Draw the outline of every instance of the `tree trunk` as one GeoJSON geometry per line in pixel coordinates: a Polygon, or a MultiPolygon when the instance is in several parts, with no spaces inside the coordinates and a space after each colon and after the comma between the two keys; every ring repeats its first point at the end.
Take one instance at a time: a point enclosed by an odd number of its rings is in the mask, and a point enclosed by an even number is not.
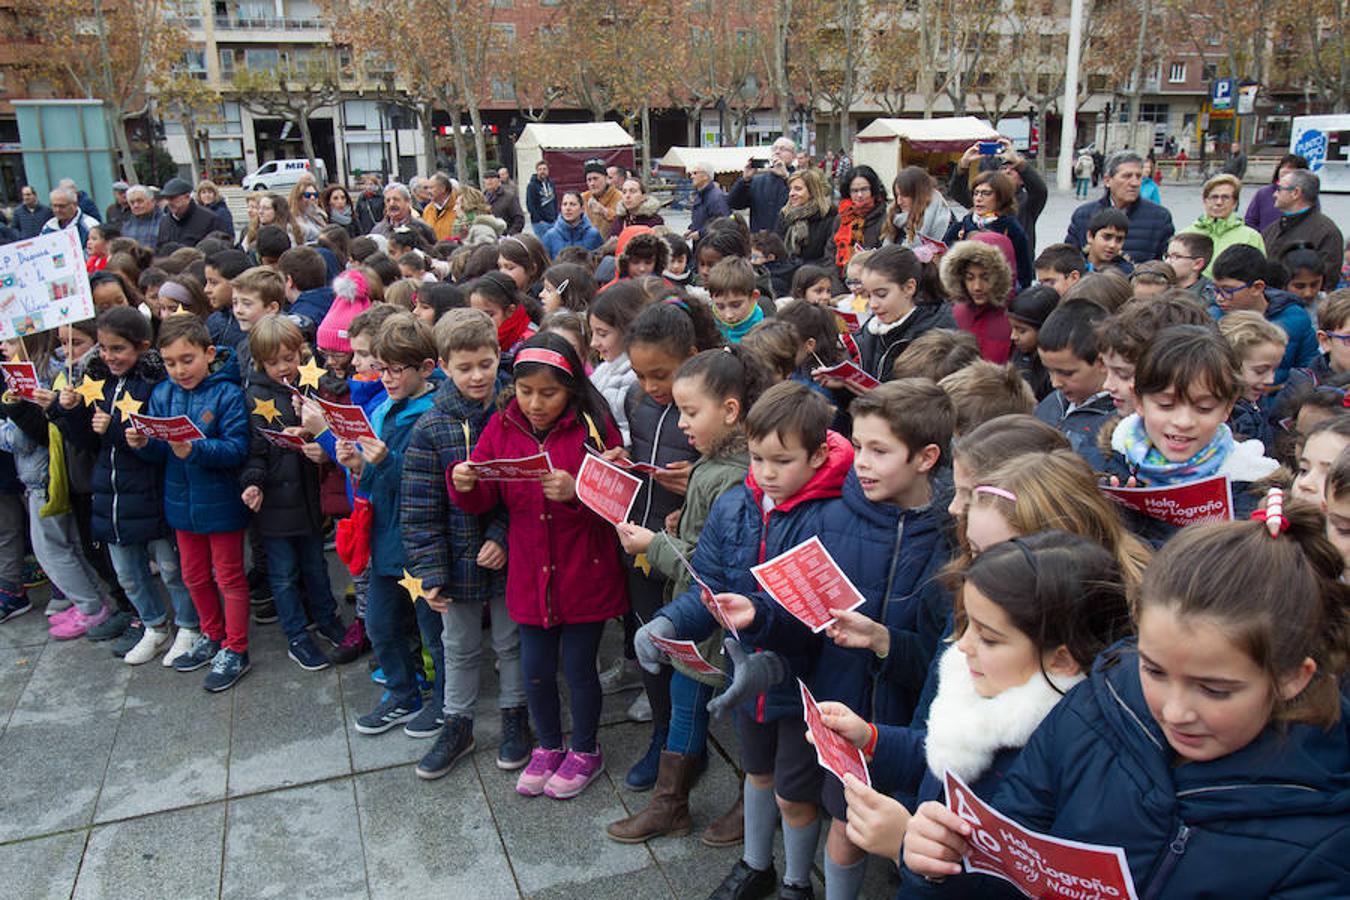
{"type": "Polygon", "coordinates": [[[1140,108],[1143,85],[1143,60],[1148,26],[1152,11],[1151,6],[1151,0],[1142,0],[1142,7],[1134,57],[1129,115],[1132,134],[1133,137],[1134,126],[1139,120],[1140,108]]]}
{"type": "Polygon", "coordinates": [[[455,170],[457,178],[467,183],[467,151],[462,130],[462,107],[457,103],[452,103],[450,107],[452,134],[452,142],[455,154],[455,170]]]}
{"type": "Polygon", "coordinates": [[[792,112],[793,98],[787,72],[787,59],[788,27],[791,16],[792,0],[775,0],[774,9],[774,46],[772,71],[773,87],[778,100],[781,132],[786,135],[790,134],[790,124],[792,112]]]}
{"type": "MultiPolygon", "coordinates": [[[[132,184],[139,183],[134,157],[126,132],[125,121],[120,115],[112,111],[106,102],[104,108],[118,157],[123,179],[132,184]]],[[[153,150],[154,142],[153,131],[150,143],[152,150],[151,157],[153,161],[153,150]]]]}
{"type": "Polygon", "coordinates": [[[421,125],[424,144],[424,160],[427,172],[433,172],[437,170],[437,150],[433,120],[434,106],[429,100],[418,105],[418,112],[421,125]]]}
{"type": "Polygon", "coordinates": [[[702,106],[696,106],[691,110],[686,110],[686,146],[695,147],[699,146],[701,126],[701,120],[702,106]]]}
{"type": "Polygon", "coordinates": [[[650,109],[648,104],[643,104],[641,112],[642,138],[642,177],[645,182],[646,174],[651,172],[651,150],[652,152],[650,109]]]}
{"type": "Polygon", "coordinates": [[[308,114],[297,116],[297,123],[301,133],[302,143],[302,147],[310,167],[310,172],[317,172],[317,168],[315,165],[315,155],[311,129],[308,114]]]}

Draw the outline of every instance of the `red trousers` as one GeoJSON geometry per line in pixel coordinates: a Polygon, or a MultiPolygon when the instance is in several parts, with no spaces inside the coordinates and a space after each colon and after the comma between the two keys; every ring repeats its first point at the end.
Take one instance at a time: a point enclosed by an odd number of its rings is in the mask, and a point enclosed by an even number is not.
{"type": "Polygon", "coordinates": [[[201,534],[176,530],[183,579],[199,616],[201,632],[224,647],[239,653],[246,653],[248,648],[248,629],[250,610],[248,585],[244,565],[244,530],[219,533],[201,534]]]}

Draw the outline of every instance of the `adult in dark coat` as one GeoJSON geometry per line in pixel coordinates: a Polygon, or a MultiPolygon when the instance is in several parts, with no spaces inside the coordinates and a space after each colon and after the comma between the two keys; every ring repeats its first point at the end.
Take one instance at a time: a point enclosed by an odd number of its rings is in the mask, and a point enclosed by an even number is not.
{"type": "Polygon", "coordinates": [[[711,165],[700,161],[690,168],[690,175],[694,188],[691,199],[691,224],[684,237],[691,242],[696,241],[705,230],[708,222],[714,219],[731,215],[726,195],[721,188],[714,180],[714,175],[711,165]]]}
{"type": "Polygon", "coordinates": [[[506,234],[517,234],[524,230],[525,219],[518,195],[513,187],[504,187],[498,171],[490,170],[484,174],[483,182],[485,198],[491,206],[492,214],[506,223],[506,234]]]}
{"type": "Polygon", "coordinates": [[[788,189],[787,178],[792,171],[795,158],[795,143],[786,137],[781,137],[774,142],[768,169],[756,167],[753,160],[747,163],[742,176],[733,186],[728,196],[729,206],[734,209],[750,209],[750,227],[752,232],[772,230],[780,211],[787,202],[788,189]]]}
{"type": "Polygon", "coordinates": [[[118,180],[113,183],[112,188],[114,195],[114,203],[109,205],[105,211],[104,222],[121,230],[126,220],[132,215],[127,196],[129,186],[127,182],[118,180]]]}
{"type": "Polygon", "coordinates": [[[831,191],[822,174],[816,168],[796,171],[788,179],[789,194],[787,203],[780,212],[773,229],[783,239],[791,258],[804,264],[829,266],[833,264],[833,254],[830,239],[835,218],[835,210],[831,202],[831,191]]]}
{"type": "Polygon", "coordinates": [[[192,186],[182,178],[172,178],[164,186],[161,193],[167,200],[166,214],[160,225],[157,246],[173,243],[189,246],[194,246],[212,232],[220,230],[221,223],[215,213],[199,205],[192,197],[192,186]]]}
{"type": "Polygon", "coordinates": [[[21,190],[21,203],[13,209],[13,224],[21,240],[33,237],[40,233],[44,224],[54,216],[50,206],[41,204],[34,188],[25,184],[21,190]]]}
{"type": "Polygon", "coordinates": [[[1124,253],[1135,264],[1161,258],[1165,255],[1167,246],[1175,230],[1170,212],[1166,208],[1140,198],[1143,158],[1131,151],[1118,151],[1106,159],[1104,175],[1106,190],[1102,197],[1079,206],[1073,213],[1065,242],[1076,247],[1084,247],[1087,237],[1087,226],[1096,211],[1113,206],[1125,212],[1130,221],[1130,228],[1124,244],[1124,253]]]}
{"type": "Polygon", "coordinates": [[[1282,215],[1262,232],[1267,257],[1277,261],[1291,250],[1302,248],[1313,249],[1324,262],[1323,290],[1333,290],[1339,281],[1344,249],[1343,235],[1333,220],[1319,210],[1320,178],[1309,170],[1294,170],[1281,177],[1274,196],[1275,205],[1282,215]]]}
{"type": "Polygon", "coordinates": [[[526,207],[537,236],[541,236],[558,217],[558,197],[556,188],[549,175],[549,167],[547,161],[541,160],[536,164],[535,173],[531,176],[526,189],[526,207]]]}
{"type": "Polygon", "coordinates": [[[1036,249],[1036,224],[1047,202],[1048,187],[1036,168],[1013,148],[1011,141],[1005,138],[999,140],[1001,152],[995,157],[980,157],[978,143],[966,150],[949,180],[948,193],[952,200],[967,207],[972,207],[971,187],[977,172],[972,169],[978,159],[980,171],[996,169],[1012,180],[1015,190],[1016,217],[1027,239],[1028,252],[1034,260],[1036,249]]]}

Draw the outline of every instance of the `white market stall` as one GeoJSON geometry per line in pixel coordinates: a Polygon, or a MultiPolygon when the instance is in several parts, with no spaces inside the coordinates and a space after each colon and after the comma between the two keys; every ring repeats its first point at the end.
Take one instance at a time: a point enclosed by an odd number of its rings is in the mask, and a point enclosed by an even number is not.
{"type": "Polygon", "coordinates": [[[740,176],[750,160],[770,160],[772,147],[767,145],[747,147],[672,147],[657,163],[658,170],[665,174],[678,178],[688,177],[689,170],[697,163],[706,163],[710,165],[716,178],[729,181],[740,176]]]}
{"type": "Polygon", "coordinates": [[[973,116],[926,119],[879,118],[857,133],[853,147],[853,164],[872,166],[888,190],[899,170],[907,165],[917,165],[935,174],[944,164],[955,161],[973,142],[997,140],[999,132],[973,116]]]}
{"type": "Polygon", "coordinates": [[[584,164],[588,159],[597,158],[609,165],[622,165],[631,170],[635,168],[634,139],[616,122],[593,122],[589,123],[531,123],[526,126],[515,144],[517,167],[522,183],[534,174],[535,166],[542,160],[549,164],[550,176],[559,190],[585,189],[584,164]]]}

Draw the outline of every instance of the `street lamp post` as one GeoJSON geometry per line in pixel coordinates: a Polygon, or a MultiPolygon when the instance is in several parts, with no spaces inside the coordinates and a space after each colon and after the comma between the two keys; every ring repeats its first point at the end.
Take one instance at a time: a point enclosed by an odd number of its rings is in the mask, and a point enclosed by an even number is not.
{"type": "Polygon", "coordinates": [[[1081,48],[1081,36],[1083,13],[1083,0],[1072,0],[1066,64],[1066,72],[1061,125],[1060,147],[1056,176],[1057,187],[1061,190],[1069,190],[1072,185],[1073,152],[1076,134],[1076,117],[1081,48]]]}

